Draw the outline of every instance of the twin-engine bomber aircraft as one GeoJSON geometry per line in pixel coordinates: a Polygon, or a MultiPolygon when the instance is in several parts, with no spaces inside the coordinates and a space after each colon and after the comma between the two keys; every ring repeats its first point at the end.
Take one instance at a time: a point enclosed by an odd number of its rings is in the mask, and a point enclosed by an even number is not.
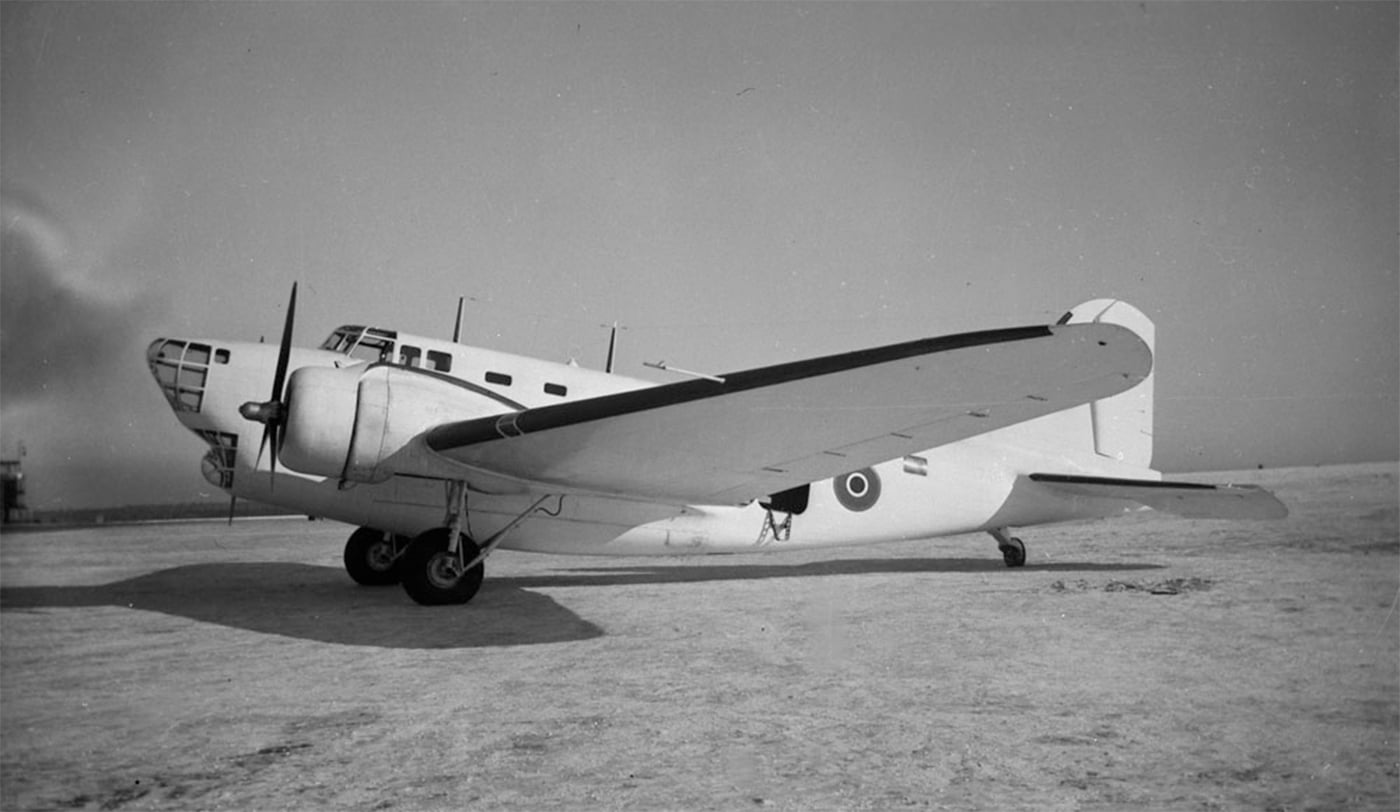
{"type": "Polygon", "coordinates": [[[1167,482],[1153,469],[1153,323],[1121,300],[1094,300],[1074,308],[1056,323],[943,336],[661,385],[637,379],[370,327],[341,326],[317,350],[292,347],[296,289],[293,285],[280,345],[158,338],[147,350],[148,365],[179,420],[209,444],[203,476],[230,494],[356,525],[343,551],[346,570],[361,585],[401,584],[419,604],[465,604],[481,587],[485,558],[497,548],[569,554],[664,555],[766,551],[874,543],[985,531],[995,539],[1008,567],[1025,564],[1025,547],[1009,528],[1119,514],[1148,507],[1189,517],[1278,518],[1288,511],[1272,494],[1256,487],[1167,482]]]}

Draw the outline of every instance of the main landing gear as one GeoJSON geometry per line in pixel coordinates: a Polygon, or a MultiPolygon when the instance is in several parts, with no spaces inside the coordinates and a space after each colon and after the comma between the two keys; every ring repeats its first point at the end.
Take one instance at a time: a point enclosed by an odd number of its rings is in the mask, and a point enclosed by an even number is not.
{"type": "Polygon", "coordinates": [[[400,573],[403,587],[412,600],[422,605],[449,605],[467,603],[478,592],[484,578],[484,560],[486,556],[468,536],[458,532],[455,546],[452,542],[453,527],[440,527],[425,532],[415,537],[401,563],[400,573]]]}
{"type": "Polygon", "coordinates": [[[542,496],[502,528],[479,544],[465,533],[467,488],[464,482],[452,482],[448,488],[447,525],[429,530],[415,537],[400,556],[394,569],[407,594],[416,602],[423,605],[443,605],[464,604],[473,598],[481,586],[484,576],[484,561],[513,529],[536,512],[550,496],[542,496]]]}
{"type": "Polygon", "coordinates": [[[434,528],[412,538],[361,526],[347,541],[343,554],[346,571],[357,584],[368,586],[384,586],[401,583],[406,591],[416,602],[426,605],[460,604],[469,601],[480,587],[484,574],[484,554],[468,536],[459,532],[457,545],[449,544],[453,527],[434,528]]]}
{"type": "Polygon", "coordinates": [[[484,574],[480,550],[465,534],[461,534],[456,549],[448,552],[451,527],[435,528],[412,538],[362,526],[350,535],[345,547],[343,557],[346,570],[353,580],[362,586],[384,586],[402,583],[408,594],[421,604],[433,605],[468,602],[478,590],[484,574]],[[463,558],[475,565],[468,568],[461,567],[463,558]]]}
{"type": "Polygon", "coordinates": [[[1007,528],[994,528],[988,531],[996,541],[999,549],[1002,553],[1006,567],[1015,568],[1024,566],[1026,559],[1026,551],[1025,546],[1021,539],[1007,535],[1007,528]]]}
{"type": "Polygon", "coordinates": [[[346,570],[353,580],[364,586],[384,586],[398,583],[400,579],[397,570],[398,561],[409,546],[411,540],[407,537],[362,526],[351,534],[344,548],[343,559],[346,570]]]}
{"type": "Polygon", "coordinates": [[[346,570],[353,580],[364,586],[383,586],[401,583],[413,600],[426,605],[465,603],[471,599],[479,588],[484,574],[481,552],[465,533],[460,535],[456,550],[448,552],[451,527],[435,528],[412,538],[362,526],[352,534],[345,545],[344,560],[346,570]],[[470,567],[462,567],[462,558],[475,564],[470,567]]]}

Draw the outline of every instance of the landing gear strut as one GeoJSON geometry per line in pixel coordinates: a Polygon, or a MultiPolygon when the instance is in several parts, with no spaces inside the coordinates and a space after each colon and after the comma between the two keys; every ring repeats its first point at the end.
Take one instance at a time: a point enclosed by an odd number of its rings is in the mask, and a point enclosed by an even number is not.
{"type": "Polygon", "coordinates": [[[502,528],[479,545],[462,530],[466,525],[467,503],[466,482],[453,482],[448,485],[446,526],[429,530],[415,537],[398,564],[397,571],[406,592],[415,602],[425,605],[465,604],[475,596],[484,578],[484,561],[514,528],[537,511],[550,496],[541,497],[502,528]]]}
{"type": "Polygon", "coordinates": [[[369,586],[391,585],[400,582],[396,566],[403,551],[408,547],[409,538],[366,527],[361,527],[350,536],[344,548],[343,559],[346,570],[353,580],[362,585],[369,586]]]}
{"type": "Polygon", "coordinates": [[[1021,539],[1007,535],[1007,528],[995,528],[988,531],[997,542],[998,548],[1002,553],[1006,567],[1015,568],[1024,566],[1026,559],[1026,553],[1025,546],[1021,539]]]}

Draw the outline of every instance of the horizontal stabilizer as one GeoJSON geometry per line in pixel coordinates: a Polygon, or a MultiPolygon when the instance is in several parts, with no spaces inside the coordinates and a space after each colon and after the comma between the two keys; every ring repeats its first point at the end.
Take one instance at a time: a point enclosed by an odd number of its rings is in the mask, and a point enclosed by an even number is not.
{"type": "Polygon", "coordinates": [[[1252,519],[1278,519],[1288,515],[1287,507],[1270,492],[1257,486],[1239,485],[1215,485],[1198,483],[1124,479],[1041,473],[1032,473],[1030,479],[1057,492],[1082,497],[1132,500],[1157,510],[1189,518],[1252,519]]]}

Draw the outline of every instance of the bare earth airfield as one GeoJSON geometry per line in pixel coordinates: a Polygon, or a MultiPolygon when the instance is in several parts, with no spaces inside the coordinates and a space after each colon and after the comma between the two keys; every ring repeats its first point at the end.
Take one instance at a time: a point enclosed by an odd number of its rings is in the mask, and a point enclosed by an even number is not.
{"type": "Polygon", "coordinates": [[[1283,522],[1185,521],[1157,514],[1028,530],[1029,565],[1009,571],[987,536],[795,554],[681,559],[607,559],[498,553],[473,604],[435,610],[414,605],[399,589],[355,587],[338,562],[348,527],[326,522],[276,520],[6,534],[0,546],[0,718],[3,722],[3,809],[558,808],[940,808],[1389,809],[1400,805],[1400,569],[1396,464],[1207,475],[1203,479],[1267,484],[1293,511],[1283,522]]]}

